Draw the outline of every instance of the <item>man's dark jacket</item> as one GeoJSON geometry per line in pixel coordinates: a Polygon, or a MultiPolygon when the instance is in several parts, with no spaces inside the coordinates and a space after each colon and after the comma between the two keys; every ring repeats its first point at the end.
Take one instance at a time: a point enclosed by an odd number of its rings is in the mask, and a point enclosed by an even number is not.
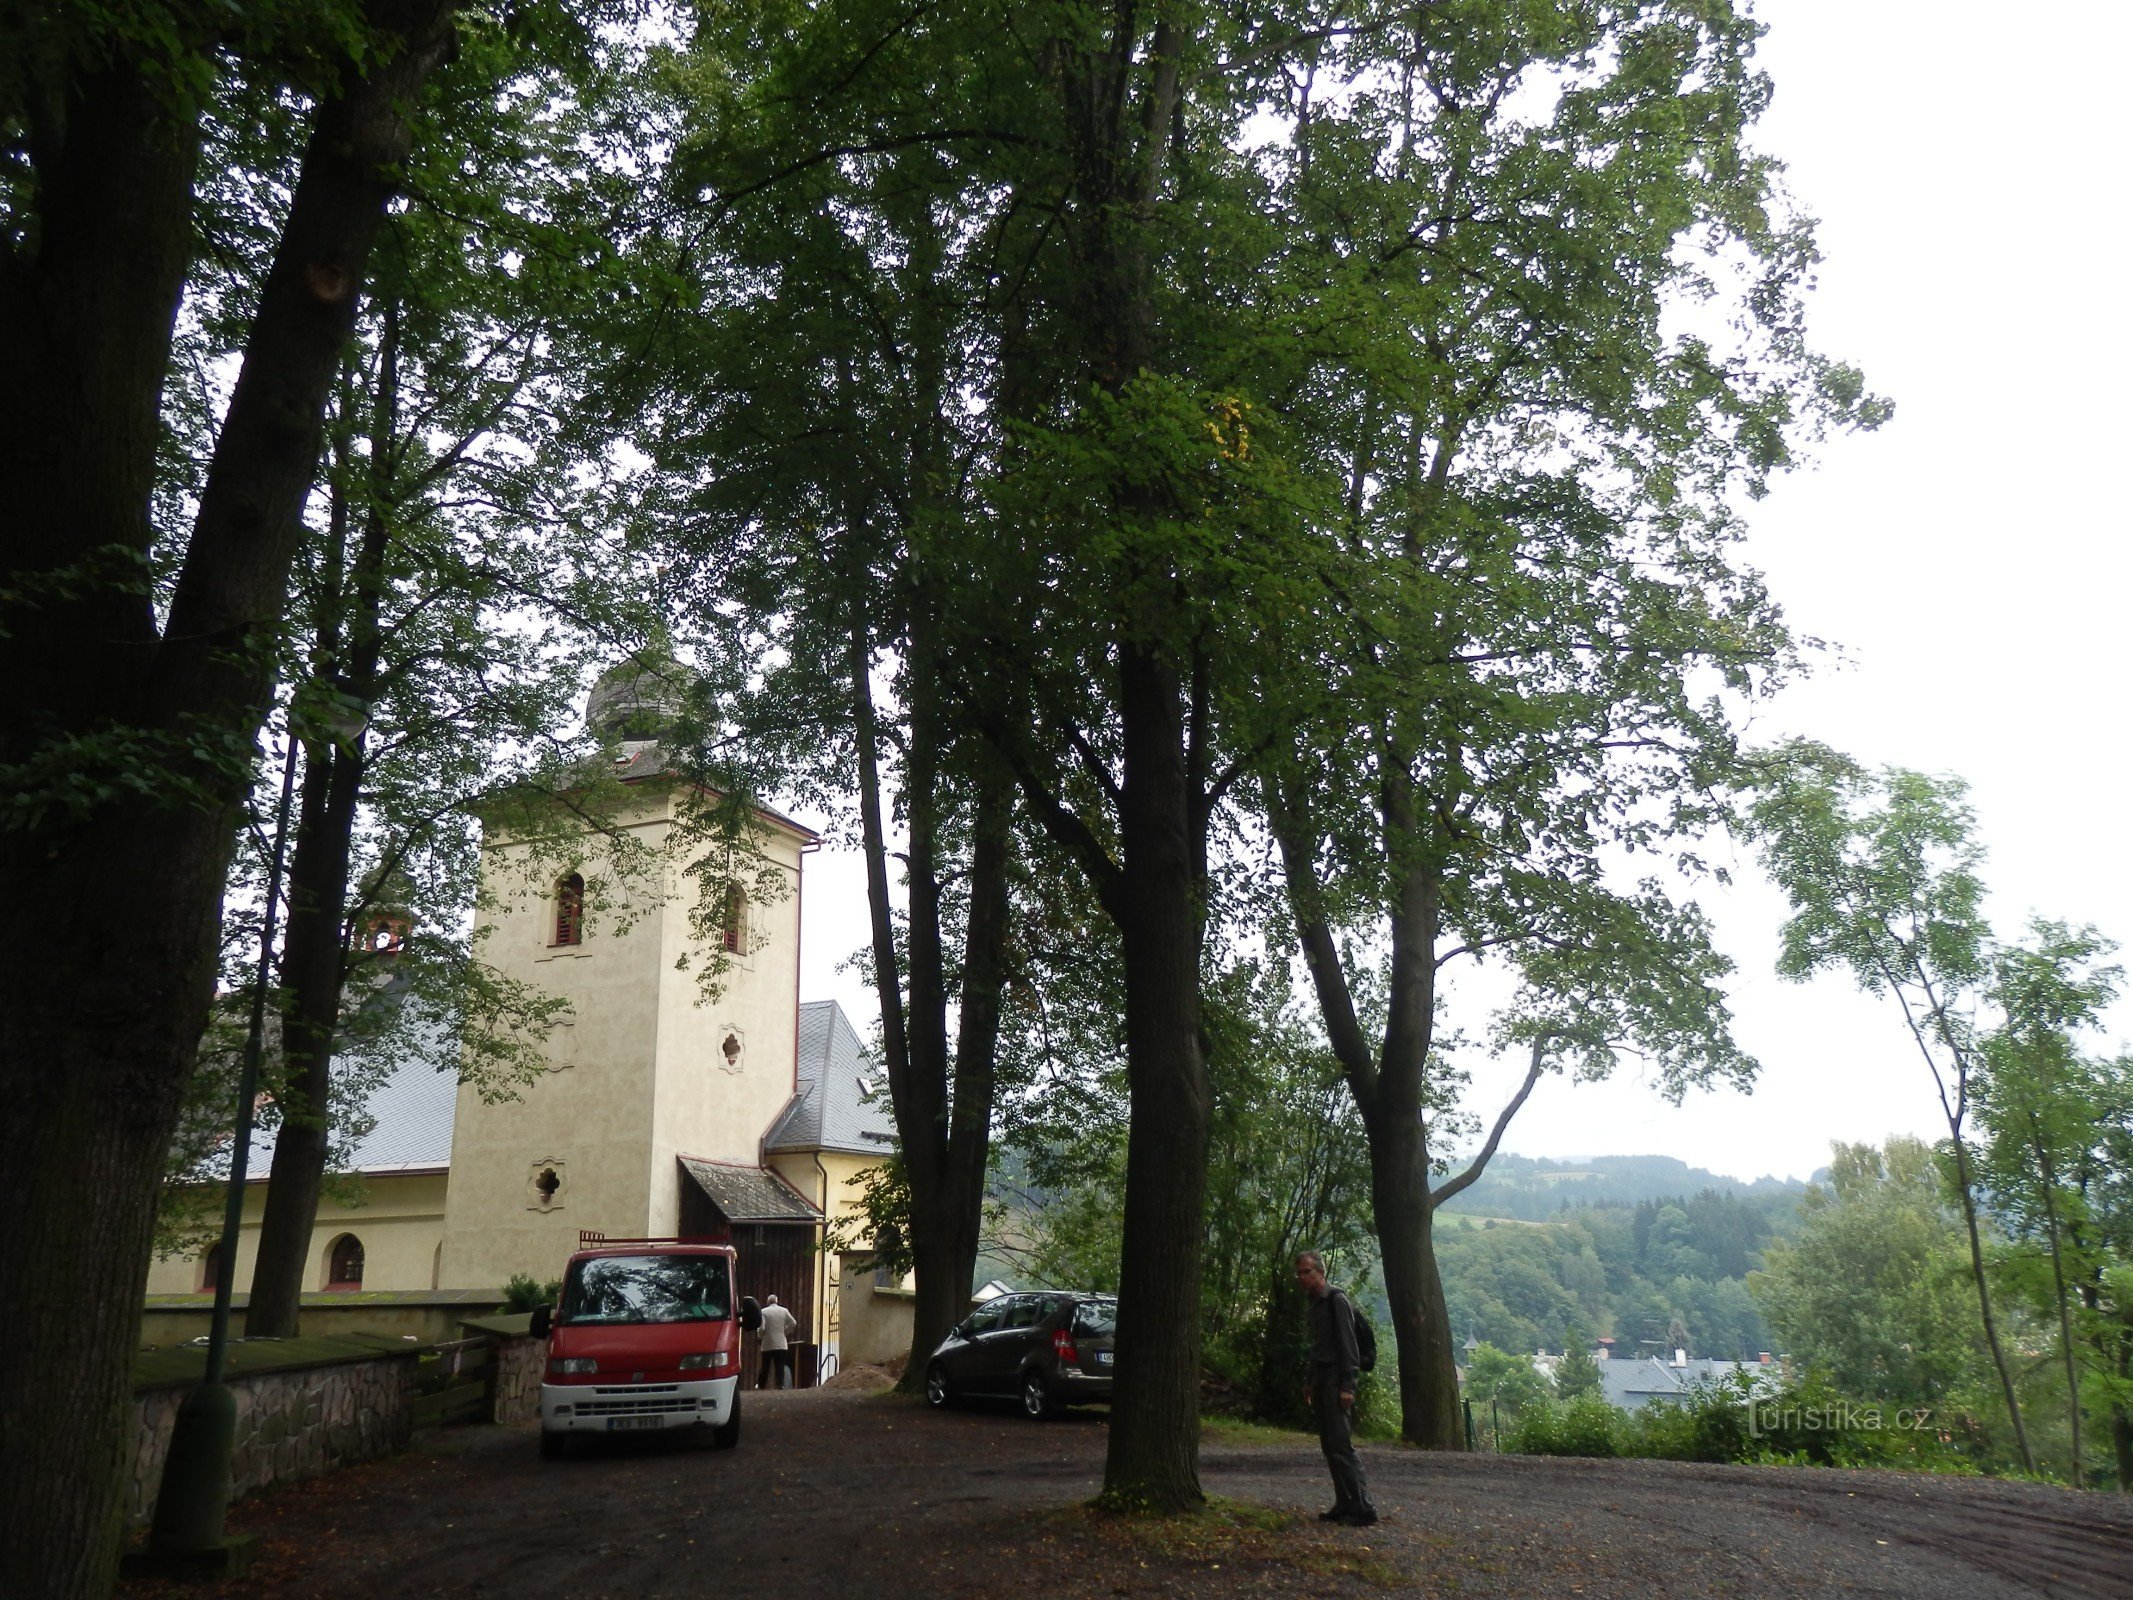
{"type": "Polygon", "coordinates": [[[1356,1392],[1359,1370],[1359,1359],[1352,1308],[1347,1298],[1339,1289],[1329,1288],[1325,1295],[1310,1297],[1308,1308],[1313,1340],[1314,1382],[1332,1382],[1336,1394],[1356,1392]]]}

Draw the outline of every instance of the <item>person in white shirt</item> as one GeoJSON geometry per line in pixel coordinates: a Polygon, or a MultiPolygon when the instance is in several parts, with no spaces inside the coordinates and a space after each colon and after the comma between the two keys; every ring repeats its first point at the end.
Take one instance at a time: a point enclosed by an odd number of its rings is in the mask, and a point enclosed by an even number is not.
{"type": "Polygon", "coordinates": [[[766,1296],[758,1332],[760,1359],[756,1387],[760,1389],[774,1387],[794,1387],[793,1353],[789,1343],[798,1326],[798,1318],[780,1303],[775,1293],[766,1296]]]}

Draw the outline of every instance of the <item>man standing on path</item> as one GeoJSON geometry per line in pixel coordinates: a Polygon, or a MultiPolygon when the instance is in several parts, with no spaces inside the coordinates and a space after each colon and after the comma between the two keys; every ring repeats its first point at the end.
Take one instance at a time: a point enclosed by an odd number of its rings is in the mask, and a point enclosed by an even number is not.
{"type": "Polygon", "coordinates": [[[1328,1283],[1320,1254],[1305,1250],[1295,1258],[1295,1275],[1309,1297],[1308,1309],[1312,1334],[1312,1379],[1307,1391],[1335,1489],[1335,1506],[1320,1514],[1320,1520],[1361,1527],[1375,1524],[1379,1518],[1369,1498],[1364,1470],[1352,1443],[1351,1422],[1358,1381],[1359,1358],[1353,1311],[1347,1297],[1328,1283]]]}
{"type": "Polygon", "coordinates": [[[775,1294],[768,1294],[762,1311],[759,1332],[760,1361],[756,1388],[761,1389],[775,1386],[782,1388],[794,1387],[793,1353],[788,1342],[797,1327],[797,1317],[780,1304],[775,1294]]]}

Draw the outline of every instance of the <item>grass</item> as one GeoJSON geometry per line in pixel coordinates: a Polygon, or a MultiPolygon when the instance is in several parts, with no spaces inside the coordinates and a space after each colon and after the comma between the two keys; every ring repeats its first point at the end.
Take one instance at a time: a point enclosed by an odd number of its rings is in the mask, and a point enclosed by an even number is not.
{"type": "Polygon", "coordinates": [[[1201,1439],[1203,1445],[1211,1444],[1236,1447],[1259,1448],[1278,1446],[1288,1447],[1313,1438],[1309,1430],[1288,1428],[1225,1417],[1203,1416],[1201,1423],[1201,1439]]]}

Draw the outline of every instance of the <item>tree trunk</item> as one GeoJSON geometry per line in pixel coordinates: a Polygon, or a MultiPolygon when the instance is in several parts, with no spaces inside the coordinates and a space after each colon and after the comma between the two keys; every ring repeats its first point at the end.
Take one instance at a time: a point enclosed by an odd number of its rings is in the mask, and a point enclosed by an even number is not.
{"type": "Polygon", "coordinates": [[[2039,1162],[2040,1189],[2045,1208],[2057,1311],[2062,1339],[2062,1352],[2069,1399],[2070,1455],[2070,1481],[2078,1487],[2083,1480],[2082,1420],[2081,1398],[2072,1327],[2069,1286],[2065,1275],[2060,1224],[2054,1191],[2055,1167],[2032,1114],[2033,1149],[2039,1162]]]}
{"type": "Polygon", "coordinates": [[[115,1577],[133,1351],[164,1156],[212,995],[223,879],[269,680],[268,654],[316,460],[320,417],[374,232],[411,133],[404,109],[445,52],[449,12],[425,3],[373,18],[417,40],[320,105],[282,240],[257,313],[164,634],[158,638],[144,582],[158,402],[187,255],[197,125],[173,109],[172,85],[117,64],[61,87],[62,123],[38,130],[38,250],[0,267],[0,340],[11,369],[0,385],[0,487],[12,524],[0,584],[37,597],[0,630],[0,762],[14,769],[18,825],[0,834],[0,878],[35,925],[0,974],[0,1161],[14,1205],[0,1248],[0,1282],[37,1287],[18,1309],[15,1337],[38,1356],[0,1377],[1,1592],[67,1600],[107,1594],[115,1577]]]}
{"type": "MultiPolygon", "coordinates": [[[[355,826],[366,765],[363,731],[310,730],[299,826],[290,868],[288,924],[283,947],[282,981],[287,993],[280,1032],[285,1073],[275,1096],[280,1116],[244,1329],[248,1337],[296,1337],[305,1282],[312,1270],[311,1245],[331,1142],[333,1059],[349,965],[346,922],[355,826]]],[[[385,308],[370,446],[370,478],[362,541],[344,580],[347,461],[335,493],[335,537],[330,541],[313,667],[316,676],[365,706],[375,694],[382,647],[381,623],[392,522],[391,477],[398,409],[398,314],[390,302],[385,308]]]]}
{"type": "Polygon", "coordinates": [[[1950,1130],[1960,1204],[1966,1227],[1970,1256],[1984,1330],[2025,1471],[2035,1472],[2035,1465],[2011,1376],[1992,1311],[1982,1255],[1981,1237],[1966,1147],[1960,1133],[1960,1124],[1951,1119],[1950,1130]]]}
{"type": "Polygon", "coordinates": [[[1120,702],[1124,750],[1120,810],[1122,856],[1116,903],[1124,957],[1127,1068],[1130,1108],[1118,1333],[1119,1365],[1107,1453],[1104,1500],[1116,1509],[1172,1513],[1204,1505],[1197,1473],[1201,1261],[1212,1103],[1200,1030],[1199,973],[1203,916],[1178,675],[1149,652],[1132,645],[1121,647],[1120,702]]]}
{"type": "Polygon", "coordinates": [[[900,1388],[911,1393],[923,1386],[927,1358],[967,1310],[978,1245],[994,1098],[1008,904],[1012,798],[996,772],[981,771],[972,825],[970,874],[958,1032],[951,1067],[938,870],[940,811],[938,742],[945,736],[934,711],[938,665],[927,629],[914,627],[907,663],[916,701],[906,779],[910,899],[907,929],[911,991],[907,1007],[895,946],[878,757],[880,731],[869,678],[871,651],[863,600],[854,600],[850,664],[875,981],[883,1021],[887,1073],[911,1199],[911,1247],[916,1285],[911,1346],[900,1388]]]}
{"type": "MultiPolygon", "coordinates": [[[[2133,1404],[2115,1396],[2111,1403],[2110,1427],[2118,1487],[2123,1492],[2133,1492],[2133,1404]]],[[[2116,1333],[2114,1369],[2118,1381],[2117,1396],[2133,1392],[2133,1325],[2122,1323],[2116,1333]]]]}
{"type": "Polygon", "coordinates": [[[1433,1243],[1434,1206],[1429,1187],[1427,1146],[1419,1119],[1365,1119],[1370,1135],[1374,1206],[1387,1294],[1396,1337],[1403,1438],[1424,1449],[1459,1451],[1466,1449],[1454,1340],[1433,1243]]]}

